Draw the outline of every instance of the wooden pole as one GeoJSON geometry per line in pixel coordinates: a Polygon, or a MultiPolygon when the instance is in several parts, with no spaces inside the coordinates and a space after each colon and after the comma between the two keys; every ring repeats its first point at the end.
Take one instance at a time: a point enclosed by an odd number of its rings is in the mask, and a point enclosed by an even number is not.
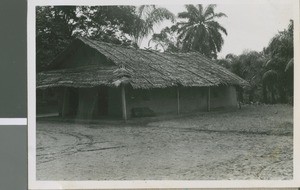
{"type": "Polygon", "coordinates": [[[210,87],[208,87],[207,98],[207,110],[209,113],[211,108],[210,107],[210,98],[211,94],[210,96],[211,92],[210,87]]]}
{"type": "Polygon", "coordinates": [[[122,103],[122,108],[123,118],[125,121],[126,123],[127,119],[127,115],[126,104],[126,98],[125,89],[125,85],[123,84],[121,84],[121,89],[122,103]]]}
{"type": "Polygon", "coordinates": [[[180,112],[180,94],[179,87],[177,87],[177,113],[179,116],[180,112]]]}

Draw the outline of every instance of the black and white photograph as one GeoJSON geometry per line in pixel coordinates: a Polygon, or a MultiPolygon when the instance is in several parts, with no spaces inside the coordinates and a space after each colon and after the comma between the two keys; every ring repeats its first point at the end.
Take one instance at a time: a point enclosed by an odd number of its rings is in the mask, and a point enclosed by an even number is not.
{"type": "Polygon", "coordinates": [[[299,6],[299,2],[290,0],[243,1],[190,1],[173,4],[169,1],[153,4],[143,1],[139,3],[100,4],[82,3],[63,4],[35,3],[31,6],[33,29],[28,25],[28,30],[34,33],[28,40],[32,42],[32,59],[35,63],[29,63],[29,81],[34,81],[30,92],[32,119],[28,121],[32,126],[32,142],[28,147],[34,181],[76,182],[119,181],[162,181],[166,180],[179,181],[265,181],[276,180],[287,182],[295,180],[294,137],[294,62],[294,33],[299,30],[294,6],[299,6]]]}

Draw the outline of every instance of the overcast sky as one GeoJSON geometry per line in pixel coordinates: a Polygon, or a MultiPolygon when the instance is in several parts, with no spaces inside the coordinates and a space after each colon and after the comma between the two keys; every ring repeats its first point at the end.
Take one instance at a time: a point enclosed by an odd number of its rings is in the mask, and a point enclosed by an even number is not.
{"type": "MultiPolygon", "coordinates": [[[[259,4],[244,4],[217,4],[216,11],[225,13],[228,17],[226,18],[219,19],[219,23],[227,29],[228,35],[224,37],[224,45],[221,52],[218,54],[218,58],[225,57],[229,53],[233,53],[237,55],[241,54],[245,50],[249,50],[262,51],[263,47],[267,46],[271,38],[280,31],[284,30],[289,25],[289,20],[293,18],[293,8],[288,0],[276,0],[268,1],[266,0],[259,4]]],[[[177,13],[185,10],[184,5],[166,5],[162,7],[165,7],[176,15],[177,13]]],[[[154,29],[158,33],[163,27],[172,25],[169,21],[167,21],[154,29]]],[[[141,45],[143,47],[148,47],[148,42],[151,36],[144,39],[141,45]]]]}

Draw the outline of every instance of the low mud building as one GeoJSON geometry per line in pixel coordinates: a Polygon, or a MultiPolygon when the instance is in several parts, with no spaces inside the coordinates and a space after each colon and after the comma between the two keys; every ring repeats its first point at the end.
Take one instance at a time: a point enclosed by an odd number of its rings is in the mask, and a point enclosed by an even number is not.
{"type": "Polygon", "coordinates": [[[220,108],[237,107],[237,100],[236,87],[247,85],[247,82],[199,53],[162,53],[154,51],[137,49],[129,47],[120,46],[84,38],[76,38],[64,52],[63,52],[53,61],[51,70],[43,72],[37,74],[37,87],[38,91],[50,89],[55,92],[58,102],[58,111],[62,117],[73,117],[89,119],[103,117],[114,116],[126,119],[132,117],[146,116],[177,113],[178,114],[199,111],[208,111],[212,109],[220,108]]]}

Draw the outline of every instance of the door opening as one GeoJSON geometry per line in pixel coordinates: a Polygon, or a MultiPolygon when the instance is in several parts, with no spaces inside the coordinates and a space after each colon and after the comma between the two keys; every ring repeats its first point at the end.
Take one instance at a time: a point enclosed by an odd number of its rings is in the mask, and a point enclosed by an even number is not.
{"type": "Polygon", "coordinates": [[[108,87],[100,87],[98,93],[98,110],[99,116],[107,116],[108,114],[108,87]]]}
{"type": "Polygon", "coordinates": [[[76,116],[76,115],[78,111],[79,97],[79,93],[77,88],[70,88],[69,101],[70,108],[69,113],[70,116],[76,116]]]}

